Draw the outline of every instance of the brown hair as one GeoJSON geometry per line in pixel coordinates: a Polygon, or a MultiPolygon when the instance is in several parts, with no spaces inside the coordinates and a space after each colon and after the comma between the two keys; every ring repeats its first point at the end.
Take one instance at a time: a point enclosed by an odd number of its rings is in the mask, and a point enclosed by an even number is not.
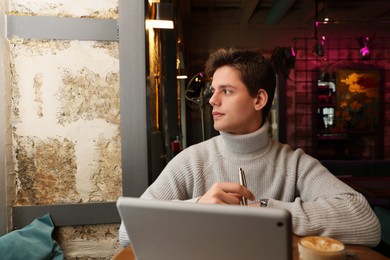
{"type": "Polygon", "coordinates": [[[217,69],[224,66],[230,66],[238,71],[241,80],[246,86],[250,96],[255,97],[260,89],[262,89],[266,91],[268,95],[268,101],[262,111],[263,119],[267,118],[273,101],[276,84],[276,74],[271,62],[269,61],[259,53],[254,51],[234,49],[219,49],[210,55],[205,65],[205,70],[208,77],[211,79],[217,69]]]}

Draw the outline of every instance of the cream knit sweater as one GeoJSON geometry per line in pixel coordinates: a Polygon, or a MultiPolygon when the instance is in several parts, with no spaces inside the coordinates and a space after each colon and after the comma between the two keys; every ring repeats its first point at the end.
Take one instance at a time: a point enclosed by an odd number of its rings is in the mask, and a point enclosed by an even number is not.
{"type": "MultiPolygon", "coordinates": [[[[204,142],[194,145],[184,150],[171,160],[154,183],[149,187],[141,197],[145,199],[172,200],[187,200],[194,203],[201,196],[216,182],[238,182],[238,170],[241,166],[245,172],[248,187],[256,197],[256,202],[264,198],[269,198],[268,207],[287,209],[292,215],[292,221],[293,233],[300,236],[315,235],[330,236],[349,244],[361,244],[371,246],[377,245],[380,240],[380,223],[363,196],[339,180],[326,169],[319,161],[304,153],[301,149],[293,150],[287,145],[281,144],[268,137],[268,121],[256,132],[244,135],[233,135],[222,132],[217,136],[204,142]]],[[[129,244],[129,239],[122,224],[119,236],[121,244],[125,246],[129,244]]]]}

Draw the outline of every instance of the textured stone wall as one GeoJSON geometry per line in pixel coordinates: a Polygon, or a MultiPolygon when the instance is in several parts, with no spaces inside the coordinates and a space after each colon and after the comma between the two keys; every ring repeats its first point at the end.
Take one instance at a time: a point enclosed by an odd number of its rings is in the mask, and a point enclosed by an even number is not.
{"type": "MultiPolygon", "coordinates": [[[[119,93],[119,42],[39,40],[12,38],[8,40],[9,60],[9,94],[10,98],[9,121],[11,131],[9,143],[12,148],[7,160],[8,164],[7,180],[9,201],[13,205],[44,205],[62,203],[80,203],[114,201],[122,194],[121,171],[119,93]]],[[[63,227],[56,230],[55,237],[64,251],[66,259],[109,259],[120,250],[118,240],[118,225],[90,225],[92,226],[63,227]]],[[[34,16],[88,17],[106,19],[118,19],[117,0],[81,0],[77,1],[59,0],[42,0],[38,1],[18,0],[9,0],[6,7],[7,14],[34,16]]]]}
{"type": "Polygon", "coordinates": [[[55,16],[68,17],[88,17],[108,19],[116,19],[118,15],[118,0],[47,0],[8,0],[9,4],[9,12],[24,15],[55,16]]]}
{"type": "Polygon", "coordinates": [[[17,184],[16,204],[45,204],[69,202],[83,202],[115,200],[120,193],[121,184],[119,122],[119,83],[118,46],[116,42],[103,44],[93,42],[30,40],[10,39],[10,44],[13,106],[12,107],[13,143],[17,184]]]}

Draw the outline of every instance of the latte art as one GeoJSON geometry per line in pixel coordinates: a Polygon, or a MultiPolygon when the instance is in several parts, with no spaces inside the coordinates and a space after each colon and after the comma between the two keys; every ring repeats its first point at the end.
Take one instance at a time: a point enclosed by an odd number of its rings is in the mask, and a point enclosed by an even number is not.
{"type": "Polygon", "coordinates": [[[298,248],[300,260],[346,260],[346,252],[344,244],[338,240],[327,237],[315,236],[310,236],[301,238],[298,244],[298,248]]]}
{"type": "Polygon", "coordinates": [[[344,245],[340,242],[336,240],[330,238],[324,237],[307,237],[301,241],[301,244],[306,247],[325,252],[336,252],[340,251],[344,249],[344,245]]]}

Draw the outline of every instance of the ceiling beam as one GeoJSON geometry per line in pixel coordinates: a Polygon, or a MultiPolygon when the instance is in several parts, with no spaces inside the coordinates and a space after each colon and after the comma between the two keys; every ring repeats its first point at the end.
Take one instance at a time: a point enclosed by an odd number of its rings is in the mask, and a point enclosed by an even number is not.
{"type": "Polygon", "coordinates": [[[278,23],[288,12],[294,4],[295,4],[296,0],[275,0],[274,3],[271,8],[267,15],[266,19],[266,23],[270,25],[273,25],[278,23]]]}
{"type": "Polygon", "coordinates": [[[243,12],[242,14],[240,23],[241,25],[248,24],[253,14],[254,13],[259,2],[259,0],[253,0],[255,1],[247,0],[246,3],[245,7],[243,8],[243,12]]]}

